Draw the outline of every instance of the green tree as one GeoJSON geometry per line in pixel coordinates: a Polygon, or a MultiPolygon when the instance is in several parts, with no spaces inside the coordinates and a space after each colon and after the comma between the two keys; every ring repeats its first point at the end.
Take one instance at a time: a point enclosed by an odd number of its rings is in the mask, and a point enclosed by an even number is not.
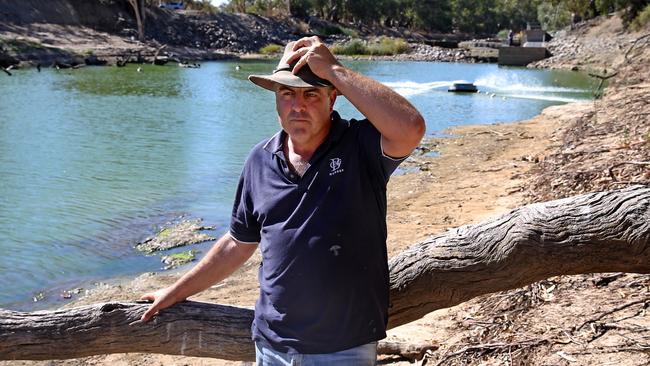
{"type": "Polygon", "coordinates": [[[495,11],[497,18],[497,27],[499,30],[510,29],[517,31],[525,28],[528,23],[538,21],[538,6],[542,3],[548,3],[548,1],[534,0],[498,0],[495,5],[495,11]]]}
{"type": "Polygon", "coordinates": [[[453,20],[453,27],[462,32],[477,33],[481,34],[496,33],[498,30],[497,14],[495,13],[496,5],[496,0],[479,0],[475,1],[467,0],[451,0],[451,5],[453,20]]]}
{"type": "Polygon", "coordinates": [[[538,20],[544,30],[545,29],[551,31],[560,29],[570,24],[571,20],[571,13],[565,6],[564,2],[558,2],[555,4],[543,0],[540,5],[539,4],[537,10],[538,16],[538,20]]]}
{"type": "Polygon", "coordinates": [[[451,31],[452,27],[451,5],[449,0],[422,0],[420,1],[414,1],[412,6],[413,20],[413,27],[418,28],[446,32],[451,31]]]}

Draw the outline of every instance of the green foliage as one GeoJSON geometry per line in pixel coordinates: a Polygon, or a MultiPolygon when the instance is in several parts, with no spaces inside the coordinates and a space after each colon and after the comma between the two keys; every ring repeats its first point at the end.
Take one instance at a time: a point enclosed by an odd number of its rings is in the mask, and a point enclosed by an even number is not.
{"type": "Polygon", "coordinates": [[[332,35],[338,35],[340,34],[345,35],[351,38],[359,38],[359,35],[357,31],[353,29],[341,26],[333,25],[328,25],[318,29],[318,33],[329,36],[332,35]]]}
{"type": "Polygon", "coordinates": [[[394,55],[406,52],[409,48],[408,44],[404,39],[384,37],[381,37],[371,42],[366,43],[358,39],[354,39],[346,43],[333,46],[331,51],[335,54],[355,56],[358,55],[370,55],[377,56],[394,55]]]}
{"type": "Polygon", "coordinates": [[[359,38],[359,34],[356,30],[344,27],[340,27],[342,33],[351,38],[359,38]]]}
{"type": "Polygon", "coordinates": [[[650,23],[650,5],[647,5],[644,10],[640,12],[637,16],[630,24],[630,28],[634,31],[638,31],[645,27],[646,25],[650,23]]]}
{"type": "Polygon", "coordinates": [[[571,14],[563,4],[554,5],[547,2],[544,2],[538,6],[538,19],[543,29],[551,31],[557,30],[569,25],[571,22],[571,14]]]}
{"type": "MultiPolygon", "coordinates": [[[[268,16],[289,13],[294,16],[304,18],[315,16],[336,23],[345,23],[375,25],[379,24],[391,27],[405,27],[416,30],[447,32],[455,31],[485,35],[492,35],[503,29],[511,29],[516,32],[525,29],[528,22],[539,22],[546,30],[555,30],[570,24],[572,12],[584,20],[613,11],[621,11],[625,24],[630,24],[648,5],[648,0],[230,0],[225,8],[229,11],[240,12],[250,12],[268,16]]],[[[340,26],[332,26],[318,31],[326,35],[339,34],[343,33],[355,38],[355,32],[340,26]]]]}
{"type": "Polygon", "coordinates": [[[259,49],[259,53],[262,54],[266,55],[278,53],[283,51],[284,47],[280,45],[276,44],[267,44],[267,45],[259,49]]]}
{"type": "Polygon", "coordinates": [[[158,233],[158,237],[163,238],[167,237],[168,236],[172,233],[172,230],[169,228],[164,228],[158,233]]]}
{"type": "Polygon", "coordinates": [[[364,55],[368,54],[367,48],[363,41],[359,39],[354,39],[344,44],[336,44],[331,47],[331,51],[335,54],[344,55],[364,55]]]}
{"type": "Polygon", "coordinates": [[[190,10],[196,10],[209,13],[214,13],[218,11],[217,7],[213,6],[210,2],[209,0],[184,0],[185,8],[185,9],[190,10]]]}
{"type": "Polygon", "coordinates": [[[497,0],[485,0],[481,1],[463,0],[451,0],[451,8],[454,15],[453,23],[455,28],[465,32],[484,34],[492,34],[498,31],[498,26],[497,15],[495,12],[497,0]]]}
{"type": "Polygon", "coordinates": [[[191,250],[187,252],[182,252],[170,254],[169,257],[174,260],[184,262],[188,262],[193,261],[197,252],[196,250],[191,250]]]}
{"type": "Polygon", "coordinates": [[[378,40],[369,44],[368,47],[370,55],[394,55],[403,53],[409,50],[408,43],[404,39],[398,38],[380,37],[378,40]]]}
{"type": "Polygon", "coordinates": [[[318,29],[318,33],[324,35],[332,35],[343,34],[342,28],[334,25],[328,25],[326,26],[318,29]]]}
{"type": "Polygon", "coordinates": [[[601,0],[600,3],[601,11],[605,10],[604,7],[609,8],[606,10],[618,11],[622,11],[622,16],[623,22],[625,26],[629,26],[635,19],[641,13],[645,10],[648,5],[648,0],[601,0]]]}
{"type": "Polygon", "coordinates": [[[266,16],[273,16],[285,14],[287,13],[287,0],[230,0],[224,8],[228,12],[251,13],[266,16]]]}

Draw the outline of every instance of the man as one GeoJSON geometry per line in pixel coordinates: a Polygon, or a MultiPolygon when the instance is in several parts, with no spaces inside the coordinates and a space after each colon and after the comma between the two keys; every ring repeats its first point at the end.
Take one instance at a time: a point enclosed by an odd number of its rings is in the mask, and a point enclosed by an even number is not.
{"type": "Polygon", "coordinates": [[[248,78],[256,84],[275,92],[277,110],[282,131],[254,147],[244,166],[235,200],[229,233],[223,236],[197,265],[173,285],[142,297],[154,301],[142,318],[145,322],[157,312],[226,278],[249,258],[259,245],[263,257],[259,272],[260,296],[256,304],[253,331],[258,365],[374,365],[376,361],[376,341],[385,337],[388,305],[388,276],[386,242],[386,185],[390,175],[398,165],[419,144],[425,129],[423,118],[409,102],[382,84],[343,67],[317,37],[308,37],[288,44],[278,67],[272,75],[252,75],[248,78]],[[368,119],[344,121],[333,108],[338,93],[343,95],[368,119]]]}

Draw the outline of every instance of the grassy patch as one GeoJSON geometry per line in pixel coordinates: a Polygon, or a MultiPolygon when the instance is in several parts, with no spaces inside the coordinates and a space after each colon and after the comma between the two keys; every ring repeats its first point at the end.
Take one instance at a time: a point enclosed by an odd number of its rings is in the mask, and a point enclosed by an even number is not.
{"type": "Polygon", "coordinates": [[[172,231],[170,228],[165,228],[158,233],[158,237],[162,238],[166,237],[170,235],[172,231]]]}
{"type": "Polygon", "coordinates": [[[332,46],[333,53],[343,55],[368,55],[379,56],[394,55],[404,53],[409,49],[408,43],[403,39],[399,38],[381,37],[369,42],[365,42],[358,39],[354,39],[346,43],[332,46]]]}
{"type": "Polygon", "coordinates": [[[178,261],[180,261],[184,263],[188,262],[193,261],[197,252],[196,250],[189,250],[191,251],[171,254],[167,257],[169,257],[173,260],[178,261]]]}
{"type": "Polygon", "coordinates": [[[280,45],[274,44],[269,44],[259,49],[259,53],[267,55],[272,54],[279,53],[283,51],[284,47],[280,45]]]}

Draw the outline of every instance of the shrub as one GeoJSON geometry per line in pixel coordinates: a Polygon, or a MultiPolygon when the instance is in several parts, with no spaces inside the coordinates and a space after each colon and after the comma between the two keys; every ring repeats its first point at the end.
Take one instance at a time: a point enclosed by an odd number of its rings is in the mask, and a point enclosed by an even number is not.
{"type": "Polygon", "coordinates": [[[359,35],[357,31],[353,29],[342,27],[340,27],[341,32],[345,35],[351,38],[359,38],[359,35]]]}
{"type": "Polygon", "coordinates": [[[269,44],[259,49],[259,53],[267,55],[282,52],[284,48],[283,46],[276,44],[269,44]]]}
{"type": "Polygon", "coordinates": [[[338,44],[333,46],[331,50],[334,54],[347,55],[363,55],[368,54],[367,48],[363,41],[359,39],[354,39],[344,44],[338,44]]]}
{"type": "Polygon", "coordinates": [[[358,39],[354,39],[344,44],[336,45],[332,47],[332,52],[336,54],[349,55],[369,55],[380,56],[400,54],[406,52],[409,48],[408,43],[403,39],[397,38],[381,37],[370,42],[366,43],[358,39]]]}
{"type": "Polygon", "coordinates": [[[634,31],[638,31],[645,27],[646,25],[650,23],[650,5],[647,5],[636,17],[631,23],[630,25],[630,29],[634,31]]]}
{"type": "Polygon", "coordinates": [[[334,25],[328,25],[323,27],[318,30],[320,34],[327,35],[327,36],[332,35],[334,35],[343,34],[343,30],[339,27],[334,25]]]}
{"type": "Polygon", "coordinates": [[[378,40],[368,45],[369,53],[371,55],[393,55],[400,54],[406,52],[409,48],[408,43],[404,39],[396,38],[382,37],[378,40]]]}

